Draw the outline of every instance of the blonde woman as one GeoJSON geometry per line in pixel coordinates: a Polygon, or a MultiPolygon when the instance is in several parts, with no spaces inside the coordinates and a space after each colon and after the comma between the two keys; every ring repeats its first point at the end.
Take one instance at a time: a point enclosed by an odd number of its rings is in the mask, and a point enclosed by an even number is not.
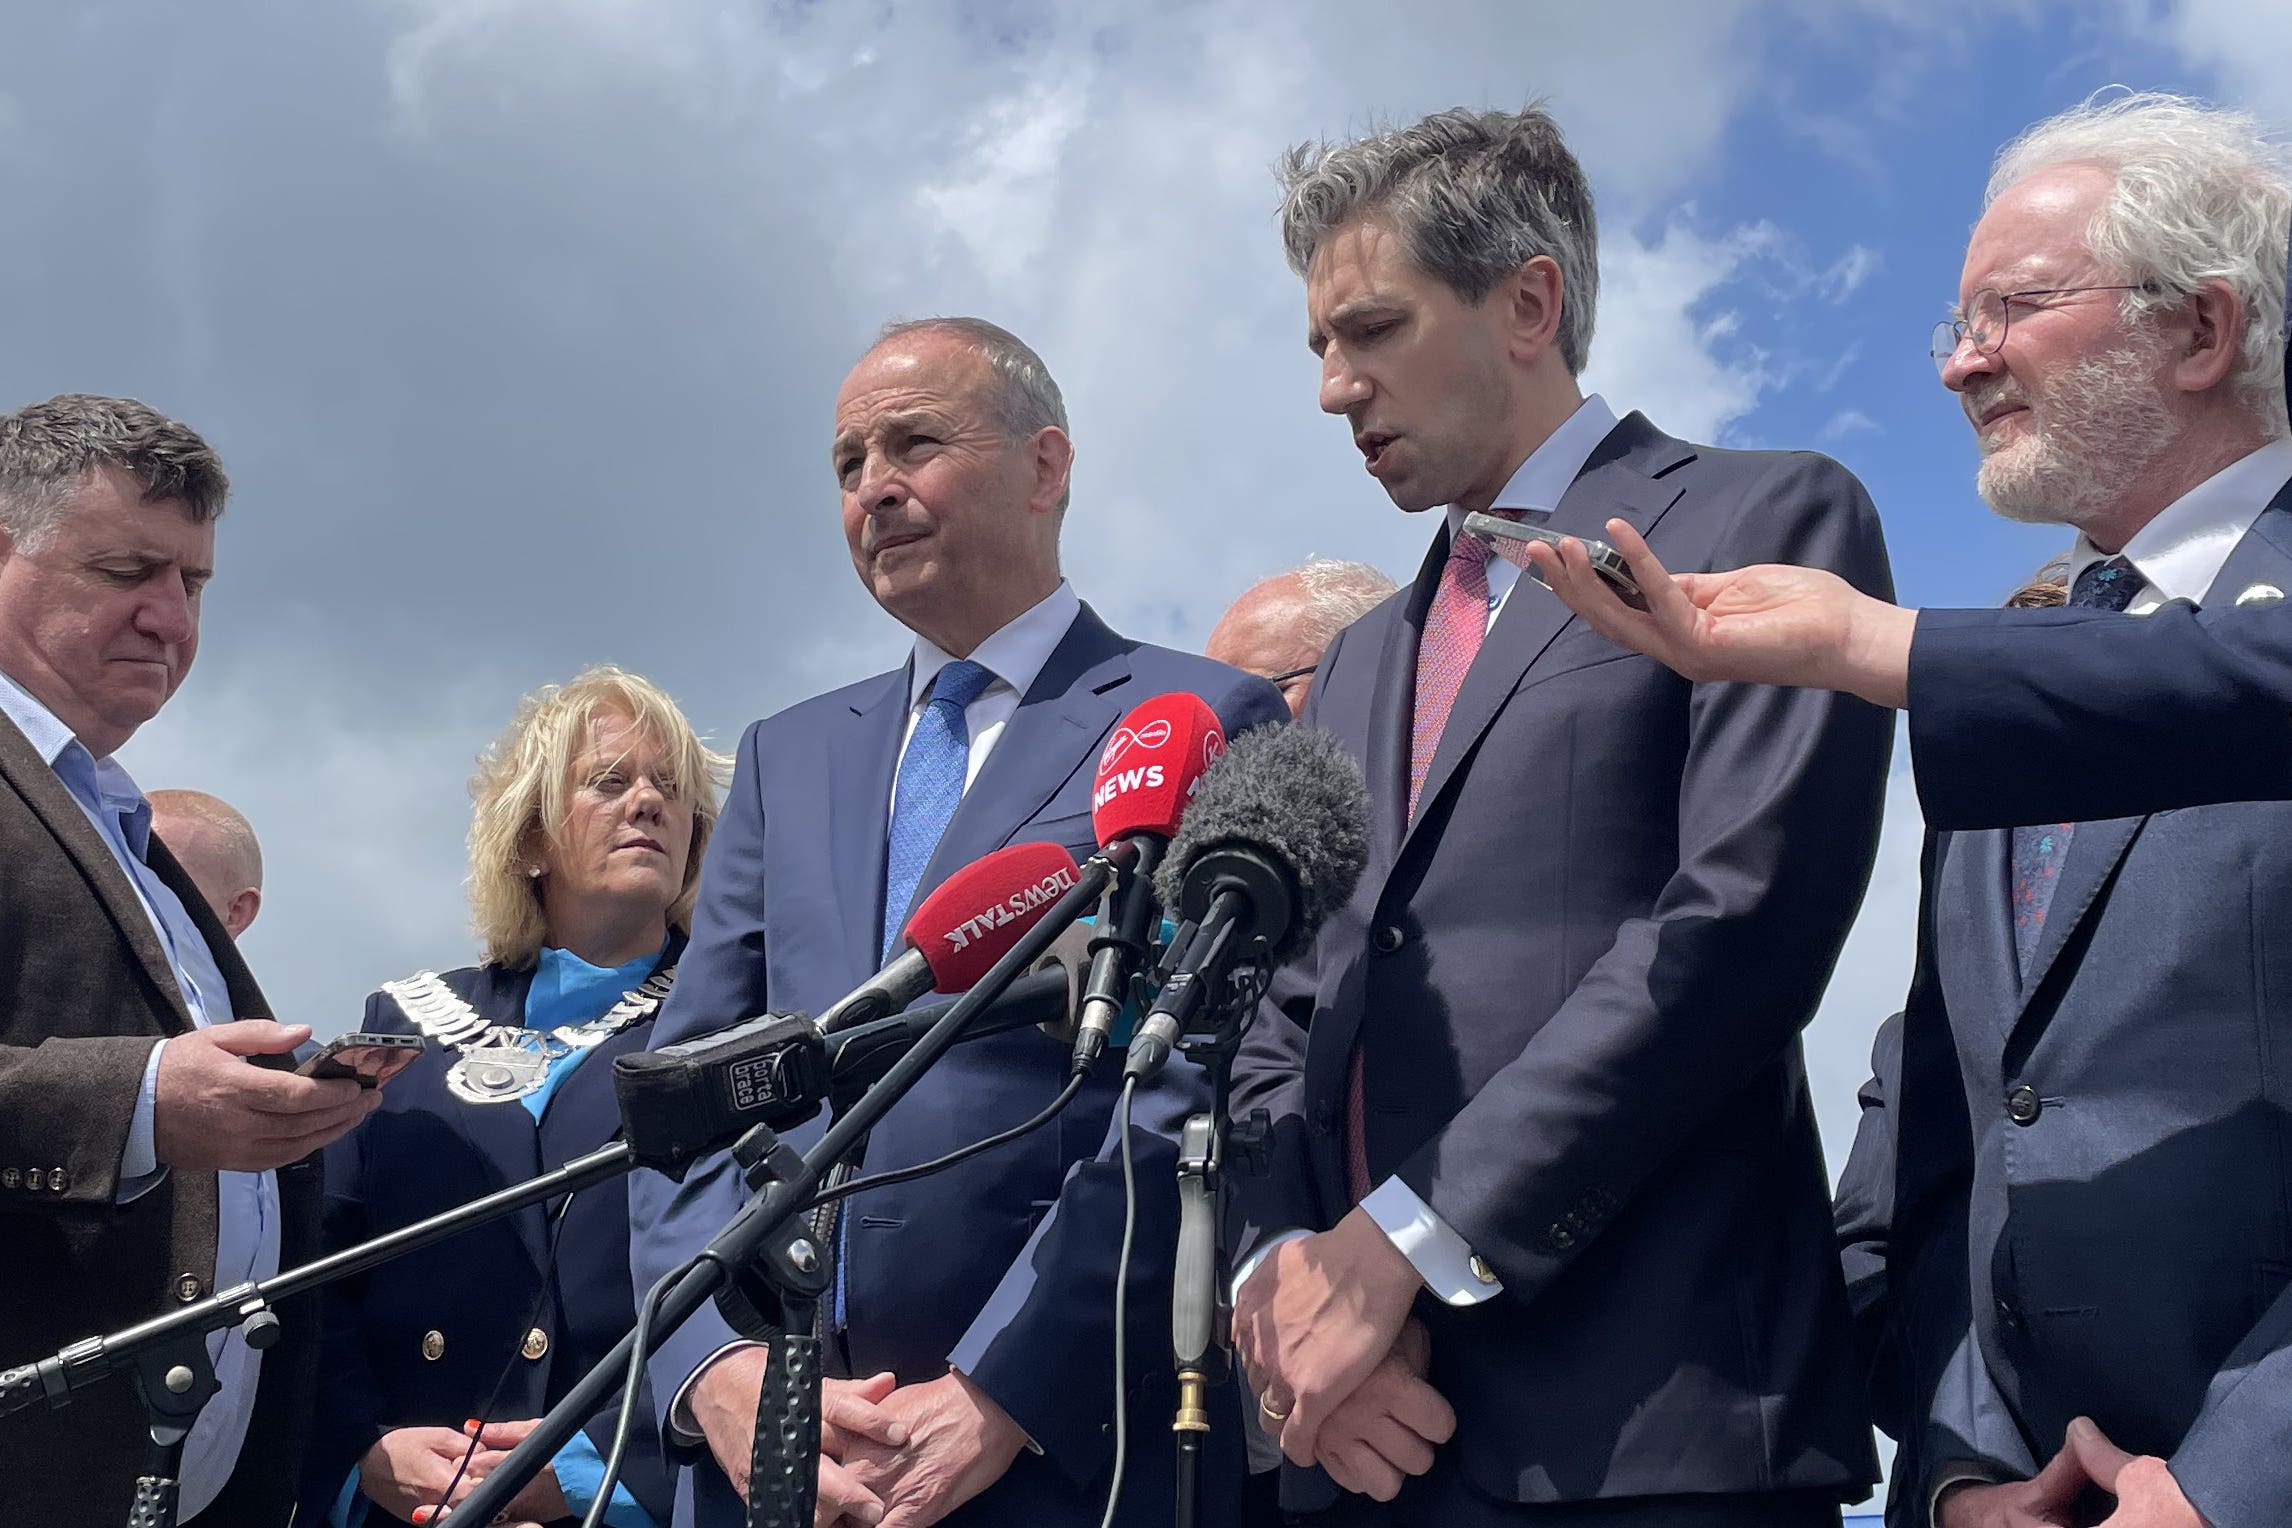
{"type": "MultiPolygon", "coordinates": [[[[362,1240],[536,1175],[605,1143],[618,1125],[609,1072],[614,1055],[644,1047],[684,942],[726,763],[704,747],[674,703],[646,680],[605,666],[528,697],[473,779],[470,891],[483,963],[389,982],[369,999],[359,1029],[425,1034],[430,1049],[392,1084],[382,1108],[326,1154],[326,1238],[330,1249],[362,1240]]],[[[457,1500],[633,1324],[625,1188],[617,1181],[465,1232],[335,1289],[326,1316],[325,1368],[301,1520],[347,1527],[424,1519],[452,1486],[457,1500]]],[[[510,1518],[544,1524],[582,1516],[594,1502],[616,1412],[600,1415],[514,1503],[510,1518]]],[[[669,1486],[649,1416],[636,1427],[605,1522],[616,1528],[659,1528],[670,1520],[669,1486]]]]}

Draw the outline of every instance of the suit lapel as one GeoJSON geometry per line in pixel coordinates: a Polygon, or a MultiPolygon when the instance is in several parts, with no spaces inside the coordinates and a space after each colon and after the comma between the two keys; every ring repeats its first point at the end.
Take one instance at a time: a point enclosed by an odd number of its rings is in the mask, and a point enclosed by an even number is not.
{"type": "Polygon", "coordinates": [[[1407,602],[1386,627],[1372,703],[1367,746],[1367,778],[1372,800],[1372,843],[1388,865],[1396,859],[1405,828],[1413,719],[1415,671],[1424,622],[1446,561],[1448,541],[1444,535],[1433,543],[1407,602]]]}
{"type": "Polygon", "coordinates": [[[917,901],[966,864],[1011,842],[1021,826],[1035,819],[1067,780],[1092,757],[1098,742],[1121,713],[1120,693],[1131,678],[1127,652],[1120,639],[1085,604],[1028,690],[958,806],[917,885],[917,901]]]}
{"type": "MultiPolygon", "coordinates": [[[[2021,1013],[2039,989],[2070,938],[2092,910],[2149,818],[2142,816],[2077,824],[2072,836],[2021,997],[2021,1013]]],[[[2208,592],[2207,604],[2233,604],[2240,592],[2259,584],[2281,589],[2292,580],[2292,482],[2282,487],[2229,555],[2208,592]]]]}
{"type": "Polygon", "coordinates": [[[1938,945],[1955,960],[1962,958],[1981,985],[1980,1010],[1991,1027],[2001,1035],[2010,1030],[2021,1005],[2019,959],[2014,940],[2011,891],[2010,832],[2003,830],[1953,832],[1945,836],[1945,898],[1938,915],[1938,945]]]}
{"type": "MultiPolygon", "coordinates": [[[[1564,604],[1523,574],[1487,635],[1462,685],[1427,774],[1411,833],[1531,668],[1574,617],[1564,604]]],[[[1606,520],[1623,517],[1645,536],[1679,496],[1680,487],[1657,480],[1659,474],[1692,457],[1692,449],[1663,435],[1636,411],[1618,424],[1598,445],[1546,523],[1551,529],[1578,536],[1603,537],[1606,520]]],[[[1445,565],[1448,541],[1444,534],[1433,553],[1445,565]]],[[[1406,739],[1412,718],[1404,717],[1400,735],[1406,739]]],[[[1427,562],[1436,583],[1440,570],[1427,562]]]]}
{"type": "Polygon", "coordinates": [[[152,922],[128,876],[70,792],[9,718],[0,714],[0,772],[54,836],[82,874],[164,1002],[165,1033],[181,1033],[193,1027],[190,1014],[152,922]]]}
{"type": "Polygon", "coordinates": [[[891,793],[906,722],[910,670],[906,666],[878,678],[853,701],[848,714],[837,718],[828,741],[828,865],[844,933],[842,948],[851,953],[848,976],[854,984],[877,968],[885,886],[885,856],[891,793]]]}

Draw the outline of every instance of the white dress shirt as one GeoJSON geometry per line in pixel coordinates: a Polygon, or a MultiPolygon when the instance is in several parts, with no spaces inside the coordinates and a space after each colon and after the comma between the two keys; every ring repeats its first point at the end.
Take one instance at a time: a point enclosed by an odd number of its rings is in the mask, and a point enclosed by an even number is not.
{"type": "MultiPolygon", "coordinates": [[[[1503,1291],[1496,1272],[1397,1175],[1374,1186],[1359,1204],[1413,1266],[1429,1291],[1444,1303],[1460,1306],[1478,1304],[1503,1291]]],[[[1584,467],[1591,454],[1616,426],[1617,416],[1597,393],[1585,397],[1577,409],[1528,456],[1489,507],[1493,510],[1551,512],[1584,467]]],[[[1489,594],[1488,625],[1492,629],[1522,575],[1518,564],[1493,555],[1486,564],[1489,594]]],[[[1236,1290],[1279,1243],[1310,1233],[1296,1229],[1268,1238],[1236,1272],[1236,1290]]],[[[1451,536],[1459,535],[1467,509],[1452,504],[1445,511],[1451,536]]]]}
{"type": "MultiPolygon", "coordinates": [[[[2292,478],[2292,438],[2278,438],[2226,466],[2165,507],[2128,540],[2120,554],[2103,552],[2081,532],[2072,551],[2068,575],[2070,586],[2090,566],[2121,554],[2148,582],[2127,608],[2129,614],[2146,615],[2168,602],[2180,598],[2201,606],[2211,597],[2213,584],[2232,552],[2278,491],[2292,478]]],[[[2221,591],[2231,598],[2242,591],[2221,591]]]]}
{"type": "MultiPolygon", "coordinates": [[[[964,785],[967,792],[1023,698],[1080,613],[1080,601],[1068,582],[1062,580],[1052,593],[982,641],[968,657],[995,676],[964,711],[969,744],[964,785]]],[[[913,648],[908,715],[901,743],[902,757],[940,670],[957,659],[920,634],[913,648]]],[[[896,801],[896,770],[890,799],[896,801]]]]}
{"type": "MultiPolygon", "coordinates": [[[[0,673],[0,707],[59,778],[121,867],[161,945],[195,1027],[231,1019],[226,987],[214,957],[177,896],[146,864],[150,813],[148,802],[122,767],[110,757],[97,759],[50,710],[7,676],[0,673]]],[[[185,1521],[207,1508],[228,1481],[246,1437],[262,1360],[235,1328],[206,1338],[220,1390],[203,1408],[183,1448],[178,1512],[185,1521]]],[[[273,1277],[279,1270],[280,1228],[275,1174],[219,1172],[214,1288],[273,1277]]],[[[127,1202],[154,1186],[166,1172],[156,1160],[154,1141],[156,1079],[165,1040],[151,1045],[120,1166],[119,1202],[127,1202]]]]}

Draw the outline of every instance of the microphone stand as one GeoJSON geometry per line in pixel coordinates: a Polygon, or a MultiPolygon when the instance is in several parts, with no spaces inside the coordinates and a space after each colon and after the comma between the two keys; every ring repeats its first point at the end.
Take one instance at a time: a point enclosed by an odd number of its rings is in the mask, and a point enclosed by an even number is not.
{"type": "Polygon", "coordinates": [[[1230,1072],[1241,1034],[1254,1012],[1271,974],[1261,959],[1233,959],[1239,939],[1228,939],[1202,973],[1202,998],[1177,1036],[1176,1048],[1209,1069],[1212,1082],[1212,1108],[1189,1116],[1182,1128],[1176,1169],[1180,1215],[1172,1287],[1172,1329],[1178,1393],[1173,1429],[1176,1442],[1176,1528],[1194,1528],[1200,1508],[1199,1455],[1211,1427],[1208,1391],[1232,1366],[1225,1358],[1231,1319],[1225,1239],[1225,1191],[1231,1170],[1259,1173],[1265,1169],[1270,1117],[1264,1109],[1253,1110],[1248,1120],[1229,1123],[1230,1072]]]}
{"type": "MultiPolygon", "coordinates": [[[[639,1165],[635,1147],[616,1140],[539,1176],[262,1280],[247,1282],[109,1334],[75,1341],[48,1358],[0,1372],[0,1417],[40,1402],[61,1407],[79,1390],[129,1368],[145,1406],[152,1446],[131,1505],[129,1528],[173,1528],[177,1518],[182,1448],[203,1407],[219,1390],[205,1338],[211,1333],[240,1327],[250,1348],[266,1350],[283,1334],[277,1304],[364,1272],[481,1223],[624,1175],[639,1165]]],[[[879,1115],[1008,988],[1029,989],[1029,1006],[1052,984],[1064,993],[1064,980],[1015,979],[1041,952],[1024,941],[969,995],[944,1005],[940,1019],[883,1076],[890,1093],[874,1110],[879,1115]],[[911,1069],[894,1087],[902,1065],[911,1069]]],[[[789,1308],[804,1299],[820,1261],[817,1247],[756,1220],[754,1199],[710,1249],[769,1259],[778,1277],[773,1289],[789,1308]]],[[[795,1184],[782,1199],[797,1205],[817,1187],[817,1174],[802,1180],[802,1158],[759,1125],[733,1148],[755,1194],[782,1178],[795,1184]]],[[[629,1344],[627,1338],[598,1371],[606,1376],[585,1407],[570,1412],[575,1428],[603,1402],[616,1363],[629,1344]]],[[[662,1307],[679,1312],[663,1336],[733,1275],[721,1269],[718,1280],[662,1307]]],[[[1073,916],[1040,925],[1046,947],[1073,916]]],[[[866,1045],[855,1049],[856,1065],[868,1065],[879,1052],[866,1045]]],[[[544,1464],[571,1435],[568,1427],[540,1460],[544,1464]]],[[[783,1351],[775,1374],[785,1374],[796,1354],[783,1351]]],[[[855,1117],[880,1087],[855,1104],[855,1117]]],[[[1086,870],[1088,898],[1098,893],[1086,870]]],[[[810,1523],[809,1504],[795,1522],[810,1523]]],[[[1019,1015],[1031,1023],[1031,1005],[1019,1015]]]]}
{"type": "Polygon", "coordinates": [[[752,1197],[662,1294],[641,1351],[633,1329],[542,1418],[522,1442],[453,1510],[462,1521],[490,1523],[625,1382],[629,1364],[642,1362],[712,1296],[732,1326],[767,1343],[771,1350],[753,1443],[749,1512],[753,1528],[811,1528],[818,1462],[820,1373],[817,1341],[811,1334],[811,1308],[827,1285],[827,1266],[801,1217],[830,1167],[848,1153],[957,1041],[967,1026],[1089,909],[1116,871],[1103,853],[1086,862],[1075,885],[848,1110],[842,1113],[810,1151],[799,1154],[763,1124],[754,1127],[733,1152],[746,1171],[752,1197]]]}
{"type": "Polygon", "coordinates": [[[53,1407],[68,1403],[75,1391],[130,1366],[148,1415],[152,1448],[137,1483],[128,1528],[171,1528],[176,1521],[182,1449],[201,1408],[219,1390],[205,1340],[209,1333],[242,1326],[247,1344],[258,1351],[273,1346],[283,1329],[273,1305],[364,1271],[477,1224],[622,1175],[636,1164],[630,1146],[616,1141],[535,1178],[266,1279],[245,1283],[108,1335],[75,1341],[49,1358],[0,1373],[0,1416],[44,1400],[53,1407]]]}

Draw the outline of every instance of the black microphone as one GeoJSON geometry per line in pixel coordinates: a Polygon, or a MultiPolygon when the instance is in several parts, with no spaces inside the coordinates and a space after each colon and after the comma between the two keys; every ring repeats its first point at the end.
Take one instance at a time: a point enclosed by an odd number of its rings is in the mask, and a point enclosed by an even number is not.
{"type": "Polygon", "coordinates": [[[1155,879],[1163,903],[1195,926],[1129,1051],[1125,1075],[1145,1082],[1158,1073],[1186,1029],[1210,1002],[1220,997],[1235,971],[1282,964],[1304,952],[1330,912],[1350,898],[1368,858],[1368,796],[1360,767],[1340,743],[1325,731],[1294,726],[1255,729],[1233,740],[1227,752],[1206,772],[1155,879]]]}
{"type": "MultiPolygon", "coordinates": [[[[614,1062],[614,1084],[625,1140],[636,1163],[680,1180],[697,1158],[729,1147],[757,1123],[782,1131],[807,1122],[829,1101],[841,1105],[879,1078],[959,1000],[953,996],[893,1016],[828,1032],[807,1015],[767,1014],[652,1051],[624,1054],[614,1062]]],[[[1057,1042],[1069,1041],[1088,955],[1088,924],[1074,923],[1029,970],[975,1018],[960,1037],[965,1042],[1033,1025],[1057,1042]]]]}

